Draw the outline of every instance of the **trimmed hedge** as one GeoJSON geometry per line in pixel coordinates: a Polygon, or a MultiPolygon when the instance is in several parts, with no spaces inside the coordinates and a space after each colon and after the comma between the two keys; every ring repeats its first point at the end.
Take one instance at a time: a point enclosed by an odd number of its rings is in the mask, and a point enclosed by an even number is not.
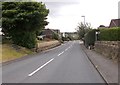
{"type": "Polygon", "coordinates": [[[92,29],[94,30],[90,30],[86,35],[85,33],[84,42],[85,46],[87,47],[91,45],[94,45],[95,41],[95,35],[96,29],[92,29]]]}
{"type": "Polygon", "coordinates": [[[117,28],[112,28],[104,29],[106,28],[100,29],[100,32],[99,37],[100,41],[120,41],[120,28],[116,27],[117,28]]]}
{"type": "Polygon", "coordinates": [[[85,46],[87,47],[91,45],[93,45],[94,47],[95,40],[97,36],[97,40],[104,41],[120,41],[120,27],[115,27],[117,28],[105,28],[99,29],[100,33],[101,34],[96,35],[95,32],[99,30],[94,29],[90,30],[86,35],[85,33],[84,42],[85,46]]]}
{"type": "Polygon", "coordinates": [[[12,39],[14,43],[14,44],[18,45],[29,48],[29,49],[34,48],[35,48],[36,42],[36,34],[33,32],[22,32],[19,34],[20,33],[15,34],[14,32],[14,34],[12,38],[12,39]]]}

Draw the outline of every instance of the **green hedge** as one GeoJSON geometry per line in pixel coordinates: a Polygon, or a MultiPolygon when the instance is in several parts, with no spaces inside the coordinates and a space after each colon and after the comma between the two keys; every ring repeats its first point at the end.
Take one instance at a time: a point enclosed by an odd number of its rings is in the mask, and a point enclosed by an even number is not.
{"type": "Polygon", "coordinates": [[[85,33],[84,42],[85,46],[87,47],[91,45],[94,45],[96,37],[97,37],[97,40],[104,41],[120,41],[120,27],[115,27],[117,28],[105,28],[99,29],[100,32],[101,33],[95,36],[95,32],[99,30],[94,29],[90,30],[86,35],[85,33]]]}
{"type": "Polygon", "coordinates": [[[90,30],[86,35],[85,33],[84,42],[85,46],[88,47],[90,45],[94,45],[95,41],[95,35],[96,29],[92,29],[94,30],[90,30]]]}
{"type": "Polygon", "coordinates": [[[116,27],[117,28],[111,28],[105,29],[107,28],[100,29],[100,32],[99,37],[100,41],[120,41],[120,28],[116,27]]]}
{"type": "Polygon", "coordinates": [[[22,32],[20,33],[16,33],[18,34],[14,33],[14,36],[13,34],[12,39],[14,43],[15,44],[25,47],[30,48],[28,49],[35,48],[36,42],[36,34],[33,32],[22,32]]]}

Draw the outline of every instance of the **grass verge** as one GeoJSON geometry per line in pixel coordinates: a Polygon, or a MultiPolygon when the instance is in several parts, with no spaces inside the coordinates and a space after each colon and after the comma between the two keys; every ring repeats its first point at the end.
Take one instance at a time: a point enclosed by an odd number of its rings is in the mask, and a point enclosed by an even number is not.
{"type": "Polygon", "coordinates": [[[2,52],[2,57],[0,57],[0,61],[3,62],[9,61],[15,59],[22,57],[26,55],[34,53],[32,51],[23,47],[18,46],[10,44],[1,44],[0,47],[3,49],[0,49],[1,54],[2,52]]]}
{"type": "MultiPolygon", "coordinates": [[[[31,50],[24,47],[23,47],[9,43],[3,43],[5,44],[0,44],[0,49],[1,47],[0,51],[2,55],[0,55],[0,63],[12,60],[20,58],[30,54],[36,53],[31,50]]],[[[38,48],[44,48],[44,47],[53,45],[59,42],[60,41],[54,40],[50,40],[52,41],[40,41],[36,42],[38,43],[38,48]]]]}

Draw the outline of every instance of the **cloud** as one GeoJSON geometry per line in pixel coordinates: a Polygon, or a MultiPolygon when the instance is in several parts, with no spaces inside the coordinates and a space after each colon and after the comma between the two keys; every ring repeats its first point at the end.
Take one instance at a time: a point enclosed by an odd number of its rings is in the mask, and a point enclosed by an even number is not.
{"type": "MultiPolygon", "coordinates": [[[[111,19],[118,18],[118,11],[117,7],[118,3],[119,0],[89,0],[42,0],[46,5],[46,6],[50,11],[48,18],[48,20],[50,23],[47,27],[55,29],[60,29],[62,31],[75,31],[75,26],[76,28],[79,22],[83,22],[83,18],[80,16],[85,15],[85,18],[86,22],[91,23],[92,27],[96,28],[97,27],[102,24],[108,26],[110,22],[111,19]]],[[[39,0],[37,1],[42,1],[40,0],[39,0]]]]}
{"type": "Polygon", "coordinates": [[[50,11],[49,16],[54,17],[60,16],[64,14],[65,13],[61,14],[60,11],[62,8],[63,10],[63,6],[65,10],[66,8],[66,7],[74,4],[75,5],[79,3],[75,2],[43,2],[47,5],[46,6],[50,11]]]}

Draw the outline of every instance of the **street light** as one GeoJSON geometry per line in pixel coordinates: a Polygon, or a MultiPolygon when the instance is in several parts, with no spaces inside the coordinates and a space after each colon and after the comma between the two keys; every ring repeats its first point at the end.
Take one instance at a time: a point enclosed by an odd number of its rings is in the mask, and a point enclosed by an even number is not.
{"type": "Polygon", "coordinates": [[[80,16],[84,18],[84,26],[85,24],[85,16],[80,16]]]}

